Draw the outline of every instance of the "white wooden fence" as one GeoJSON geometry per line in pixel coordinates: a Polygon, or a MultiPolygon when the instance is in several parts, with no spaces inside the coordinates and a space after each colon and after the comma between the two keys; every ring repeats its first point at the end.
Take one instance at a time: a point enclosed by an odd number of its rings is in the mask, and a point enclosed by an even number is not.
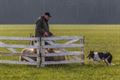
{"type": "Polygon", "coordinates": [[[27,54],[23,56],[27,57],[25,58],[31,61],[27,62],[23,61],[18,61],[4,60],[0,60],[0,63],[15,64],[22,64],[33,65],[37,65],[37,67],[44,67],[45,65],[58,64],[76,63],[80,63],[83,64],[84,62],[84,38],[82,35],[81,37],[75,36],[70,37],[66,36],[54,37],[40,38],[36,37],[35,39],[35,37],[31,38],[23,37],[10,37],[0,36],[0,46],[1,48],[5,48],[9,50],[10,51],[12,52],[8,53],[4,53],[0,51],[0,55],[9,56],[16,55],[21,56],[22,54],[15,49],[18,48],[33,48],[37,49],[37,54],[31,55],[27,54]],[[36,41],[36,44],[38,45],[30,45],[14,44],[8,44],[4,43],[3,44],[4,40],[15,41],[36,41]],[[54,57],[63,56],[72,56],[72,58],[64,60],[56,61],[46,61],[45,58],[48,57],[52,57],[50,56],[54,57]],[[45,52],[46,48],[53,48],[57,50],[53,53],[47,53],[45,52]],[[67,48],[79,48],[79,50],[77,51],[72,51],[65,49],[67,48]],[[37,58],[37,61],[32,60],[28,57],[26,56],[33,56],[37,58]],[[49,45],[45,45],[45,42],[49,43],[49,45]],[[63,44],[62,42],[61,44],[61,40],[63,43],[63,40],[65,40],[63,44]]]}

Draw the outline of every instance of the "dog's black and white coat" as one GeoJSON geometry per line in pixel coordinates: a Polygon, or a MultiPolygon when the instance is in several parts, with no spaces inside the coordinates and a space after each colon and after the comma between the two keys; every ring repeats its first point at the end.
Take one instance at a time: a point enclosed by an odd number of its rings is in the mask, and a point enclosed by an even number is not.
{"type": "Polygon", "coordinates": [[[104,61],[107,65],[111,65],[112,63],[112,56],[110,52],[100,52],[90,51],[89,55],[88,53],[88,58],[91,59],[93,59],[93,61],[97,61],[98,62],[102,60],[104,60],[104,61]]]}

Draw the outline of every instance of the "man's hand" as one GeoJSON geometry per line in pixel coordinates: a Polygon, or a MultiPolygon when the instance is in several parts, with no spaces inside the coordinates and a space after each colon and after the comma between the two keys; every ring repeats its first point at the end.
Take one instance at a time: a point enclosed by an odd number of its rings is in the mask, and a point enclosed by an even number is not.
{"type": "Polygon", "coordinates": [[[44,32],[44,36],[47,37],[48,36],[48,32],[44,32]]]}

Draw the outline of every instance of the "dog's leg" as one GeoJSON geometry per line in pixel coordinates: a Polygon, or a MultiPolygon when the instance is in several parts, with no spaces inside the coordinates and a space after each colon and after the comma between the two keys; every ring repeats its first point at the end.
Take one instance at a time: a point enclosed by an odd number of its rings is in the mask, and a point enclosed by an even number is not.
{"type": "Polygon", "coordinates": [[[105,60],[105,61],[108,66],[111,65],[112,65],[112,56],[108,56],[105,60]]]}
{"type": "Polygon", "coordinates": [[[107,65],[108,67],[110,64],[106,58],[104,61],[107,65]]]}
{"type": "Polygon", "coordinates": [[[112,64],[112,56],[111,56],[107,59],[111,66],[112,64]]]}

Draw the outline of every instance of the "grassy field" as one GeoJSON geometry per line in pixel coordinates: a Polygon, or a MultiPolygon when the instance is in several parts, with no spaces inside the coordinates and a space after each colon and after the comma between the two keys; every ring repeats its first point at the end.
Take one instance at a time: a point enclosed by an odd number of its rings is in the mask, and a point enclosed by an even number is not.
{"type": "MultiPolygon", "coordinates": [[[[112,53],[113,57],[113,63],[116,65],[107,67],[104,63],[96,64],[90,64],[88,63],[88,59],[85,58],[85,65],[76,64],[62,65],[47,66],[44,68],[36,68],[36,66],[18,65],[12,65],[4,64],[0,64],[0,80],[119,80],[120,78],[120,25],[51,25],[51,31],[57,36],[78,36],[82,35],[85,36],[85,53],[86,57],[87,55],[90,50],[103,51],[109,51],[112,53]]],[[[29,36],[30,33],[34,34],[34,25],[0,25],[0,36],[29,36]]]]}

